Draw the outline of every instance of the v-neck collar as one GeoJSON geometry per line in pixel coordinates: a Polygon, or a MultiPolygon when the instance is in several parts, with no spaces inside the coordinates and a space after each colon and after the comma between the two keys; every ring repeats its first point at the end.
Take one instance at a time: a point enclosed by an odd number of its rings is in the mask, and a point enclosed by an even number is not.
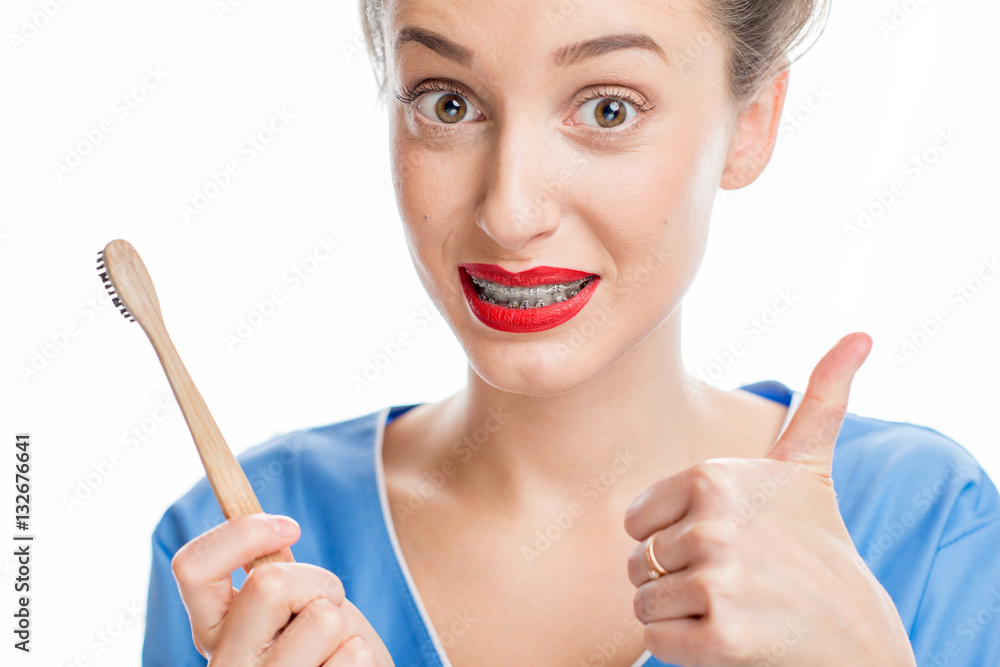
{"type": "MultiPolygon", "coordinates": [[[[376,419],[373,454],[378,496],[385,528],[395,556],[395,563],[404,578],[410,600],[419,612],[423,632],[425,636],[421,638],[421,642],[429,640],[432,644],[439,663],[438,667],[453,667],[417,588],[400,546],[387,495],[383,457],[382,453],[385,429],[389,415],[394,412],[393,417],[421,404],[411,404],[403,406],[386,406],[376,414],[376,419]]],[[[802,393],[791,390],[779,381],[770,380],[742,386],[738,388],[788,406],[788,410],[778,436],[784,432],[802,398],[802,393]]],[[[658,662],[647,648],[629,667],[653,667],[665,664],[658,662]]]]}
{"type": "Polygon", "coordinates": [[[438,667],[453,667],[444,649],[443,644],[430,618],[401,549],[388,501],[382,452],[387,417],[395,408],[387,405],[377,415],[374,449],[374,461],[379,502],[382,512],[385,528],[395,556],[395,563],[402,574],[406,583],[407,591],[411,601],[418,611],[421,619],[421,628],[425,636],[421,638],[421,643],[429,639],[432,644],[439,663],[438,667]]]}

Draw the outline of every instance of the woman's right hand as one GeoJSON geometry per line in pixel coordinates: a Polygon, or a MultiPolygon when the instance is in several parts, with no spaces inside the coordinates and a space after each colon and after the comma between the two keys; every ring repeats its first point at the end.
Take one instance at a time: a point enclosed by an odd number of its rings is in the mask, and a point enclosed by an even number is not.
{"type": "Polygon", "coordinates": [[[393,662],[381,639],[358,609],[346,598],[340,578],[319,566],[292,562],[289,546],[297,541],[301,531],[295,520],[279,515],[254,514],[228,520],[188,542],[174,555],[171,566],[192,626],[194,645],[213,667],[275,667],[285,665],[327,667],[393,667],[393,662]],[[280,550],[288,563],[264,563],[251,570],[239,591],[232,586],[231,572],[257,558],[280,550]]]}

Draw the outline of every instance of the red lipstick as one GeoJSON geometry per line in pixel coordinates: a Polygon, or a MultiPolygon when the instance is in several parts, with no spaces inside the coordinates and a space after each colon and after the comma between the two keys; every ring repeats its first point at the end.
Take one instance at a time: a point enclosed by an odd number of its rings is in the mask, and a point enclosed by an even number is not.
{"type": "Polygon", "coordinates": [[[600,279],[597,275],[578,270],[541,266],[517,273],[512,273],[494,264],[465,263],[458,266],[459,277],[470,309],[481,322],[496,330],[515,333],[528,333],[541,331],[556,327],[574,317],[586,304],[596,289],[600,279]]]}

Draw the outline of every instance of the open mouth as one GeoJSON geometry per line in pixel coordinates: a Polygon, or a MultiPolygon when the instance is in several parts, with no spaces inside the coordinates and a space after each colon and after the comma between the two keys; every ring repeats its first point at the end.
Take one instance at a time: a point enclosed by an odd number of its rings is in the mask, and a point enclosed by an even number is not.
{"type": "Polygon", "coordinates": [[[503,307],[513,309],[541,308],[550,305],[564,302],[578,295],[596,276],[590,276],[568,283],[545,284],[530,286],[515,286],[505,285],[480,278],[469,275],[479,297],[483,301],[503,307]]]}
{"type": "Polygon", "coordinates": [[[499,331],[519,333],[539,332],[559,326],[576,316],[592,297],[600,282],[600,276],[578,270],[539,266],[517,273],[512,273],[495,264],[460,264],[458,272],[463,291],[472,313],[484,324],[499,331]]]}

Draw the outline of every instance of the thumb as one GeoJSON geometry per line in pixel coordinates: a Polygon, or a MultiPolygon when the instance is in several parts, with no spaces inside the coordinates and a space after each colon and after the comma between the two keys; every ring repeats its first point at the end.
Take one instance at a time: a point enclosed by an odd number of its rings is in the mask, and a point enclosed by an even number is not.
{"type": "Polygon", "coordinates": [[[846,414],[851,383],[857,371],[867,358],[873,343],[871,337],[863,332],[854,332],[841,338],[815,366],[800,404],[785,430],[765,457],[771,459],[803,463],[815,473],[829,482],[832,469],[833,450],[843,419],[846,414]]]}

